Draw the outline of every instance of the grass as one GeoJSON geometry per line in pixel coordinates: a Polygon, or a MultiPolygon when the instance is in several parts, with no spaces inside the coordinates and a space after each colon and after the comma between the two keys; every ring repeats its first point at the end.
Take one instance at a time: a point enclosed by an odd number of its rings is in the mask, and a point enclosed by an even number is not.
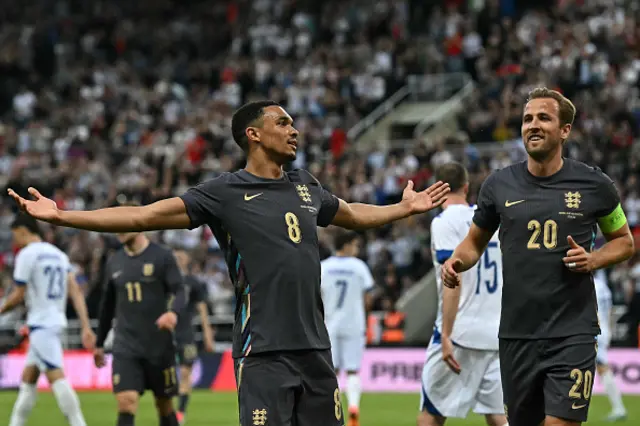
{"type": "MultiPolygon", "coordinates": [[[[361,426],[414,426],[417,407],[419,403],[419,394],[365,394],[362,399],[361,410],[361,426]]],[[[206,391],[198,391],[193,394],[188,411],[187,426],[238,426],[236,393],[214,393],[206,391]]],[[[116,425],[115,403],[112,394],[100,392],[86,392],[79,395],[88,426],[112,426],[116,425]]],[[[67,422],[60,412],[51,393],[40,393],[36,406],[26,426],[66,426],[67,422]]],[[[590,420],[587,424],[591,426],[602,426],[610,424],[602,420],[609,411],[608,401],[603,396],[593,396],[590,412],[590,420]]],[[[157,425],[158,421],[154,411],[152,395],[147,393],[142,398],[136,422],[138,426],[157,425]]],[[[0,392],[0,425],[8,424],[10,413],[17,394],[13,391],[0,392]]],[[[625,425],[640,425],[640,396],[625,396],[625,403],[630,413],[625,425]]],[[[476,426],[485,425],[482,417],[471,414],[466,420],[449,420],[446,425],[457,426],[476,426]]]]}

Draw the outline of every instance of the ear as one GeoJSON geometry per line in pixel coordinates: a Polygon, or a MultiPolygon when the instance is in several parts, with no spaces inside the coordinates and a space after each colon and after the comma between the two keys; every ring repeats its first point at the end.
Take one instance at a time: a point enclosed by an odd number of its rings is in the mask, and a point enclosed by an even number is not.
{"type": "Polygon", "coordinates": [[[561,127],[561,138],[566,141],[568,138],[573,125],[570,124],[566,124],[561,127]]]}
{"type": "Polygon", "coordinates": [[[259,142],[260,138],[260,129],[256,127],[247,127],[245,131],[245,134],[247,138],[248,142],[259,142]]]}

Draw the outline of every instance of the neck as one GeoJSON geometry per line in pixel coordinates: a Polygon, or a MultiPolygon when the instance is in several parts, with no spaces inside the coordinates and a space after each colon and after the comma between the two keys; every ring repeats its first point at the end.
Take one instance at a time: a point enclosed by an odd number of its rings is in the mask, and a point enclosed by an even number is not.
{"type": "Polygon", "coordinates": [[[282,166],[272,161],[267,161],[263,159],[256,159],[249,156],[247,160],[247,164],[245,168],[246,171],[254,175],[262,178],[271,179],[278,179],[282,177],[283,173],[282,166]]]}
{"type": "Polygon", "coordinates": [[[451,193],[447,196],[447,200],[443,203],[442,207],[445,208],[452,205],[468,205],[467,198],[466,194],[456,193],[451,193]]]}
{"type": "Polygon", "coordinates": [[[33,235],[33,236],[27,238],[25,246],[30,244],[33,243],[41,242],[43,241],[41,237],[37,235],[33,235]]]}
{"type": "Polygon", "coordinates": [[[336,257],[349,257],[344,251],[340,250],[338,250],[335,254],[336,257]]]}
{"type": "Polygon", "coordinates": [[[527,166],[528,170],[533,176],[540,177],[547,177],[552,175],[558,172],[562,168],[564,161],[562,157],[562,150],[558,150],[553,156],[539,161],[535,159],[528,155],[527,166]]]}
{"type": "Polygon", "coordinates": [[[126,253],[130,256],[134,256],[139,254],[147,248],[150,242],[144,234],[140,234],[124,246],[126,253]]]}

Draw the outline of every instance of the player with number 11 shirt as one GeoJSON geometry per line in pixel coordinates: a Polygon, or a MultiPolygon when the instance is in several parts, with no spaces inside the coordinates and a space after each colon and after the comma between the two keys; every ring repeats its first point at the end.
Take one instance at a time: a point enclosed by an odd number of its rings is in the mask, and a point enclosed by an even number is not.
{"type": "Polygon", "coordinates": [[[492,235],[498,228],[503,258],[503,295],[499,350],[504,398],[510,424],[519,426],[558,425],[574,425],[586,421],[593,382],[596,358],[595,336],[600,332],[598,322],[592,271],[623,261],[633,254],[633,242],[616,188],[610,178],[598,169],[562,156],[563,143],[568,138],[575,113],[574,105],[560,93],[542,87],[531,92],[523,113],[522,134],[529,160],[497,171],[488,177],[481,188],[472,225],[466,237],[443,267],[443,283],[448,286],[457,286],[460,274],[476,263],[492,235]],[[592,251],[598,225],[608,241],[600,250],[592,251]]]}
{"type": "Polygon", "coordinates": [[[283,166],[296,158],[298,132],[293,126],[293,120],[283,108],[271,100],[248,103],[235,112],[232,121],[233,138],[248,156],[245,168],[202,183],[182,195],[141,207],[124,207],[79,212],[58,210],[54,202],[41,196],[34,188],[29,189],[36,201],[26,200],[10,189],[10,194],[22,209],[34,217],[60,225],[105,232],[136,232],[148,230],[193,228],[207,224],[213,231],[225,255],[230,276],[234,284],[237,299],[233,342],[241,426],[265,424],[272,426],[343,425],[343,419],[337,379],[332,364],[329,338],[323,319],[323,308],[320,289],[320,264],[317,227],[331,224],[350,229],[374,228],[411,215],[423,213],[441,205],[449,191],[448,185],[439,182],[420,192],[414,191],[412,182],[408,183],[401,202],[393,205],[379,206],[344,202],[325,190],[312,175],[303,169],[285,173],[283,166]]]}

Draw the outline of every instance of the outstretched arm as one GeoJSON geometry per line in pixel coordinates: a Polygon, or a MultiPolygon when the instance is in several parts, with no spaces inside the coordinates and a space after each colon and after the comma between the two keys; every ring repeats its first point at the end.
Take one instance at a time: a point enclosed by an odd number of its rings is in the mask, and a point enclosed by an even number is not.
{"type": "Polygon", "coordinates": [[[349,229],[358,230],[378,227],[403,218],[431,210],[439,206],[446,200],[446,196],[450,190],[448,184],[442,182],[438,182],[421,192],[417,192],[413,190],[413,182],[410,180],[403,193],[403,197],[400,203],[384,206],[380,206],[357,203],[350,203],[340,200],[339,206],[336,214],[331,224],[349,229]]]}
{"type": "Polygon", "coordinates": [[[181,198],[176,197],[158,201],[149,205],[138,207],[125,206],[101,209],[90,211],[67,211],[58,209],[54,201],[42,196],[35,188],[29,188],[29,192],[36,200],[28,200],[21,197],[12,190],[8,190],[9,195],[14,199],[22,210],[33,217],[56,225],[99,232],[119,233],[124,232],[140,232],[153,230],[190,228],[191,223],[185,205],[181,198]]]}

